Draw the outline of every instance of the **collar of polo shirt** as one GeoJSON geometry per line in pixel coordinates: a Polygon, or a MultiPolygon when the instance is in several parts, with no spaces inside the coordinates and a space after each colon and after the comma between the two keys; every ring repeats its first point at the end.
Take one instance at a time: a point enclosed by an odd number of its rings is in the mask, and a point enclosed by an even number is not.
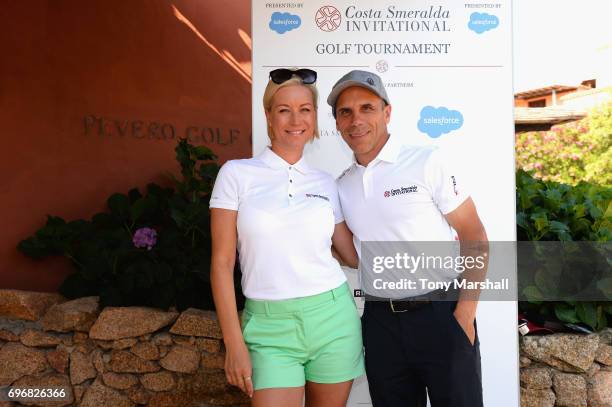
{"type": "Polygon", "coordinates": [[[311,171],[310,167],[308,165],[305,161],[304,157],[294,164],[289,164],[283,159],[279,156],[268,146],[264,150],[258,157],[259,159],[271,168],[276,169],[283,169],[294,168],[301,173],[305,174],[311,171]]]}
{"type": "MultiPolygon", "coordinates": [[[[401,150],[402,145],[396,137],[390,135],[387,141],[379,153],[376,157],[370,164],[380,161],[384,161],[390,163],[395,163],[398,157],[401,150]]],[[[353,164],[356,165],[361,166],[357,161],[353,154],[353,164]]]]}

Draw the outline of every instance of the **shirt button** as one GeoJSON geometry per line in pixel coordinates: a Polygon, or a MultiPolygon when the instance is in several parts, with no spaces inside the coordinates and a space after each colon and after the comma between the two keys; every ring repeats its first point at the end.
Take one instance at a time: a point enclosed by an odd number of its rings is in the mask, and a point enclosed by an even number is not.
{"type": "Polygon", "coordinates": [[[292,198],[294,196],[291,194],[289,194],[289,197],[292,198]]]}
{"type": "Polygon", "coordinates": [[[290,165],[289,170],[292,170],[292,167],[290,165]]]}
{"type": "Polygon", "coordinates": [[[289,182],[292,183],[294,181],[290,179],[289,182]]]}

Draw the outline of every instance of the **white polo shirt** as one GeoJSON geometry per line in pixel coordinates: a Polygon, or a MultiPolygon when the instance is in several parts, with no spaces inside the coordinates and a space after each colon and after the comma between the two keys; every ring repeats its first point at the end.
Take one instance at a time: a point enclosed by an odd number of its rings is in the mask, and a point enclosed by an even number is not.
{"type": "Polygon", "coordinates": [[[267,147],[261,154],[254,158],[228,161],[222,167],[217,177],[210,199],[210,207],[237,211],[238,252],[242,273],[242,288],[245,296],[252,299],[277,300],[313,295],[336,288],[347,280],[340,266],[331,253],[331,238],[336,224],[344,221],[338,198],[336,185],[332,176],[307,165],[303,158],[292,166],[267,147]]]}
{"type": "MultiPolygon", "coordinates": [[[[355,161],[337,180],[340,200],[346,223],[353,233],[355,246],[358,252],[361,252],[361,242],[373,241],[382,242],[414,242],[455,241],[456,234],[445,219],[444,215],[454,210],[469,197],[462,178],[444,158],[436,146],[403,146],[391,136],[376,158],[365,167],[355,161]]],[[[453,279],[453,275],[449,273],[448,278],[453,279]]],[[[421,295],[425,290],[414,295],[421,295]]]]}

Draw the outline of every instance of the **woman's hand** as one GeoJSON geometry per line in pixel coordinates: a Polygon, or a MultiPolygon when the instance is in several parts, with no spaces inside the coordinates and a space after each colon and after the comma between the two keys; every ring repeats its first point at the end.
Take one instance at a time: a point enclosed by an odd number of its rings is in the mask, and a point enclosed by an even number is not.
{"type": "Polygon", "coordinates": [[[239,341],[241,342],[229,348],[226,348],[225,367],[226,376],[229,383],[240,388],[244,393],[251,397],[253,396],[252,367],[249,353],[244,341],[239,341]]]}

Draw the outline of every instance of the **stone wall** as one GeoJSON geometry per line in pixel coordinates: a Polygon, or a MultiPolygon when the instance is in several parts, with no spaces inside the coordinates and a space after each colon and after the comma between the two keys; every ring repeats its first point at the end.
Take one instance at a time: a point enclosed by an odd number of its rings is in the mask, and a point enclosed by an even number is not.
{"type": "Polygon", "coordinates": [[[181,313],[142,307],[108,307],[100,312],[98,298],[90,297],[69,301],[56,294],[37,293],[14,290],[0,290],[0,388],[63,388],[67,395],[62,399],[34,399],[14,401],[0,401],[0,407],[28,405],[37,406],[129,407],[138,405],[178,407],[247,406],[249,400],[237,389],[227,384],[223,370],[224,354],[220,331],[214,312],[190,309],[181,313]]]}
{"type": "Polygon", "coordinates": [[[551,407],[555,406],[572,407],[612,407],[612,345],[612,329],[607,329],[598,334],[587,335],[561,334],[542,336],[528,336],[521,338],[520,350],[521,354],[520,359],[521,407],[551,407]]]}
{"type": "MultiPolygon", "coordinates": [[[[223,370],[224,354],[219,327],[214,312],[190,309],[181,313],[141,307],[108,307],[100,312],[98,298],[90,297],[69,301],[56,294],[37,293],[14,290],[0,290],[0,387],[27,388],[64,388],[67,396],[62,400],[21,400],[21,403],[0,401],[0,407],[28,405],[41,406],[125,407],[140,405],[160,407],[177,407],[248,406],[248,399],[234,387],[227,385],[223,370]]],[[[612,407],[612,328],[599,334],[587,335],[558,334],[545,336],[528,336],[520,339],[521,407],[612,407]]]]}

